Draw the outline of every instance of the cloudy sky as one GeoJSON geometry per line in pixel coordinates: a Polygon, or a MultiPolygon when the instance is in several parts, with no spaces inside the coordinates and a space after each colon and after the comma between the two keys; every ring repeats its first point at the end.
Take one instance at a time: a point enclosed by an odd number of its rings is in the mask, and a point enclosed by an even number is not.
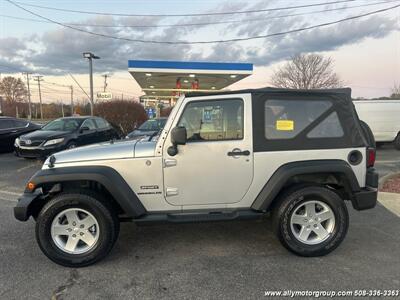
{"type": "MultiPolygon", "coordinates": [[[[18,77],[23,70],[44,75],[43,89],[45,101],[69,99],[68,85],[75,84],[69,74],[73,74],[86,91],[88,86],[87,63],[82,57],[82,52],[89,50],[102,58],[95,62],[95,86],[98,91],[102,85],[102,73],[112,74],[108,86],[114,94],[123,94],[126,98],[141,95],[141,90],[127,72],[127,60],[132,59],[181,60],[229,62],[250,62],[255,64],[254,75],[234,85],[233,89],[260,87],[269,85],[271,73],[293,55],[304,52],[320,53],[333,57],[335,64],[335,70],[347,85],[353,88],[353,97],[372,97],[389,95],[392,86],[400,81],[400,8],[333,25],[280,36],[236,42],[193,45],[178,45],[143,43],[97,36],[60,26],[21,9],[4,0],[0,0],[0,72],[3,76],[12,72],[18,77]]],[[[50,1],[19,0],[18,4],[31,12],[60,23],[99,34],[127,39],[166,42],[192,42],[261,36],[334,21],[398,5],[400,0],[354,0],[333,4],[334,0],[317,0],[221,1],[217,0],[165,1],[161,0],[133,1],[110,0],[50,1]],[[62,9],[105,13],[93,14],[59,11],[32,6],[26,4],[54,7],[62,9]],[[302,8],[264,11],[269,9],[324,3],[324,5],[302,8]],[[156,15],[174,15],[205,14],[200,16],[119,16],[117,14],[156,15]],[[235,12],[244,10],[256,11],[249,13],[210,15],[206,13],[235,12]]],[[[37,96],[36,83],[32,83],[33,101],[37,96]]],[[[76,95],[83,98],[83,93],[75,86],[76,95]]]]}

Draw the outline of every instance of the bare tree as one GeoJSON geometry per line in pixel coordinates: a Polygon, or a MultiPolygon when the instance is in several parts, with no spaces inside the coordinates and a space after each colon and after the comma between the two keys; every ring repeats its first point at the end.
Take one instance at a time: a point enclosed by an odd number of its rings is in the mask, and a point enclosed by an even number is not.
{"type": "Polygon", "coordinates": [[[395,99],[400,99],[400,82],[399,84],[395,83],[392,89],[392,93],[390,97],[390,98],[395,99]]]}
{"type": "Polygon", "coordinates": [[[14,104],[18,102],[22,102],[26,100],[25,99],[27,92],[26,86],[22,80],[18,78],[19,79],[9,76],[3,78],[0,82],[0,93],[4,95],[4,99],[9,103],[14,104]]]}
{"type": "Polygon", "coordinates": [[[273,85],[277,87],[299,89],[337,88],[343,85],[339,77],[333,70],[333,60],[329,57],[325,57],[318,54],[300,54],[295,56],[283,66],[274,72],[271,81],[273,85]]]}

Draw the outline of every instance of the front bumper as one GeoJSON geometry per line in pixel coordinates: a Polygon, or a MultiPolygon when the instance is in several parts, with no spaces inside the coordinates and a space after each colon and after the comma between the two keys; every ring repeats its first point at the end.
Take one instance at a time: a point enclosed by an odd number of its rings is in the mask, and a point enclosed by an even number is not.
{"type": "Polygon", "coordinates": [[[42,199],[42,193],[40,190],[36,190],[36,191],[32,193],[28,193],[26,192],[18,199],[18,203],[17,204],[14,208],[14,215],[17,220],[22,221],[27,221],[34,211],[33,202],[42,199]]]}
{"type": "Polygon", "coordinates": [[[63,150],[62,146],[56,145],[58,146],[50,147],[24,147],[14,146],[15,154],[20,157],[31,158],[43,158],[47,157],[52,154],[63,150]]]}

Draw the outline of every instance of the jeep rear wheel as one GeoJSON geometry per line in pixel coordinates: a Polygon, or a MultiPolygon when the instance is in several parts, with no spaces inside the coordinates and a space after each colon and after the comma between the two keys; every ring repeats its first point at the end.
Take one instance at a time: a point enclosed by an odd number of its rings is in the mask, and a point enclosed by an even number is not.
{"type": "Polygon", "coordinates": [[[320,256],[325,255],[334,250],[343,240],[347,232],[348,226],[348,214],[346,206],[344,202],[335,192],[323,187],[314,187],[310,186],[291,190],[282,195],[275,207],[273,213],[273,221],[275,230],[280,241],[286,248],[295,253],[302,256],[320,256]]]}
{"type": "Polygon", "coordinates": [[[77,190],[60,194],[55,197],[44,206],[37,219],[36,230],[36,236],[38,244],[45,255],[55,262],[61,265],[71,267],[81,267],[90,265],[98,261],[107,255],[112,248],[117,238],[119,231],[119,222],[116,216],[101,196],[90,192],[83,194],[77,190]]]}

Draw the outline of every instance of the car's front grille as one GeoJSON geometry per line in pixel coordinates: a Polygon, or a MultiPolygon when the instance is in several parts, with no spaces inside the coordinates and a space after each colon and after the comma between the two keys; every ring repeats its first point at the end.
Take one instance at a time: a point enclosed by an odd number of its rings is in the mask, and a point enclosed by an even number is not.
{"type": "Polygon", "coordinates": [[[42,144],[43,141],[42,140],[36,141],[27,142],[27,140],[20,140],[20,145],[26,147],[36,147],[42,144]]]}

